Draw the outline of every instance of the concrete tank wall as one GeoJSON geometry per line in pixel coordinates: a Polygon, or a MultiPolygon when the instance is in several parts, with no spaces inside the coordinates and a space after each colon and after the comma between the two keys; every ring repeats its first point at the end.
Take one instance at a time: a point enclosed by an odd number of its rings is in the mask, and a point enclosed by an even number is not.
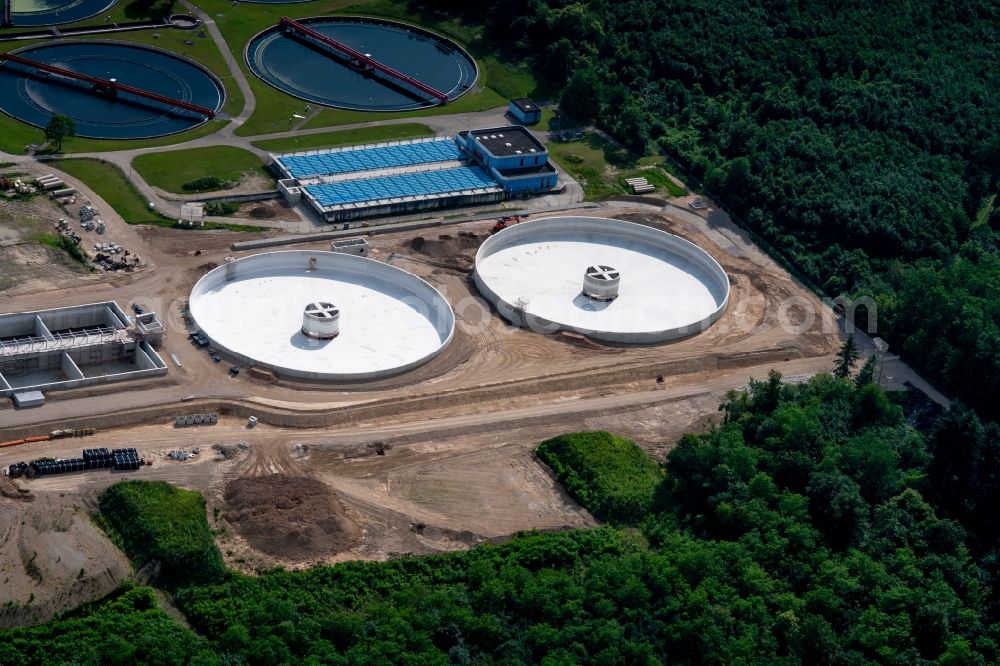
{"type": "Polygon", "coordinates": [[[639,224],[604,218],[582,217],[558,217],[538,220],[514,225],[487,239],[480,247],[476,256],[476,269],[473,273],[473,279],[479,291],[505,319],[517,325],[541,332],[553,333],[559,330],[569,330],[600,340],[631,344],[651,344],[685,337],[702,332],[721,317],[727,307],[730,294],[730,283],[726,273],[714,258],[696,245],[682,238],[639,224]],[[723,296],[717,309],[701,320],[679,327],[655,331],[626,332],[587,330],[554,322],[537,315],[523,313],[512,303],[506,301],[490,288],[479,274],[478,266],[483,259],[507,247],[530,241],[540,234],[551,237],[560,233],[577,240],[593,240],[610,235],[670,252],[704,270],[723,296]]]}

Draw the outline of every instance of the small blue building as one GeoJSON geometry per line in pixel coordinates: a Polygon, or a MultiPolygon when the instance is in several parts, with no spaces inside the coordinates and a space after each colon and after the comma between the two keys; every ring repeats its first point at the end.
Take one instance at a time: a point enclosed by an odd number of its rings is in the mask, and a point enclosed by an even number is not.
{"type": "Polygon", "coordinates": [[[521,123],[528,125],[538,123],[541,119],[541,108],[530,99],[525,97],[511,100],[509,104],[508,110],[512,117],[521,123]]]}
{"type": "Polygon", "coordinates": [[[543,192],[555,188],[558,180],[558,172],[548,161],[548,150],[523,126],[508,126],[495,128],[470,130],[459,132],[456,138],[458,145],[476,162],[488,171],[510,196],[543,192]]]}

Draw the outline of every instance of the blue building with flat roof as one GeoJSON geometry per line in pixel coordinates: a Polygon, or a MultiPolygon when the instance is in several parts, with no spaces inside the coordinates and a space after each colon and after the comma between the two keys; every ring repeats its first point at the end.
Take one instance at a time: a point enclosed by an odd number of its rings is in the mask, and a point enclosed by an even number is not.
{"type": "Polygon", "coordinates": [[[541,111],[540,107],[527,97],[510,100],[508,111],[512,117],[520,123],[528,125],[534,124],[540,122],[541,118],[541,111]]]}
{"type": "Polygon", "coordinates": [[[521,125],[459,132],[458,136],[398,141],[326,150],[315,150],[271,156],[279,175],[278,188],[292,204],[304,199],[328,224],[382,215],[404,214],[449,207],[489,204],[508,198],[544,193],[558,187],[558,172],[548,161],[548,150],[534,135],[521,125]]]}
{"type": "Polygon", "coordinates": [[[548,150],[526,127],[516,126],[471,130],[459,132],[456,138],[458,145],[476,161],[489,171],[508,194],[514,196],[539,193],[556,188],[559,174],[548,161],[548,150]]]}

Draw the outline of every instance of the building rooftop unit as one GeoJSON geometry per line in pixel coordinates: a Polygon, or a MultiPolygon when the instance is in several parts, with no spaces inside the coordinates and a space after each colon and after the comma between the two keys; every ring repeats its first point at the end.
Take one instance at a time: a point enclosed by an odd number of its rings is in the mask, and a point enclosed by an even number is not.
{"type": "Polygon", "coordinates": [[[545,153],[546,149],[543,144],[536,139],[530,131],[520,126],[509,126],[496,128],[471,130],[467,133],[472,136],[478,144],[491,154],[497,157],[507,157],[515,155],[528,155],[545,153]]]}
{"type": "Polygon", "coordinates": [[[517,107],[521,112],[528,113],[540,111],[540,107],[527,97],[512,99],[511,103],[517,107]]]}

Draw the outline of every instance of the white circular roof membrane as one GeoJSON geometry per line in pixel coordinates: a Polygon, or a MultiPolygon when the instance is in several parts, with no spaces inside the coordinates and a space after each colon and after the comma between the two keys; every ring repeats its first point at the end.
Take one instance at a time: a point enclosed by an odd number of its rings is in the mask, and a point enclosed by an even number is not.
{"type": "Polygon", "coordinates": [[[706,252],[685,239],[643,225],[603,218],[581,217],[559,217],[526,222],[511,226],[486,240],[477,253],[474,279],[481,293],[494,304],[505,318],[532,329],[550,333],[563,328],[603,340],[627,343],[653,343],[687,336],[703,331],[723,314],[729,298],[729,279],[719,264],[706,252]],[[592,299],[583,293],[583,281],[590,267],[611,266],[620,275],[618,295],[611,300],[592,299]]]}
{"type": "Polygon", "coordinates": [[[267,367],[287,376],[313,379],[342,380],[374,378],[398,373],[429,361],[449,343],[454,331],[454,315],[443,294],[417,276],[375,260],[341,253],[305,251],[287,251],[258,254],[227,263],[205,274],[191,291],[189,306],[194,320],[213,344],[251,364],[267,367]],[[317,339],[302,333],[304,308],[315,302],[334,302],[339,312],[339,334],[333,339],[317,339]]]}

